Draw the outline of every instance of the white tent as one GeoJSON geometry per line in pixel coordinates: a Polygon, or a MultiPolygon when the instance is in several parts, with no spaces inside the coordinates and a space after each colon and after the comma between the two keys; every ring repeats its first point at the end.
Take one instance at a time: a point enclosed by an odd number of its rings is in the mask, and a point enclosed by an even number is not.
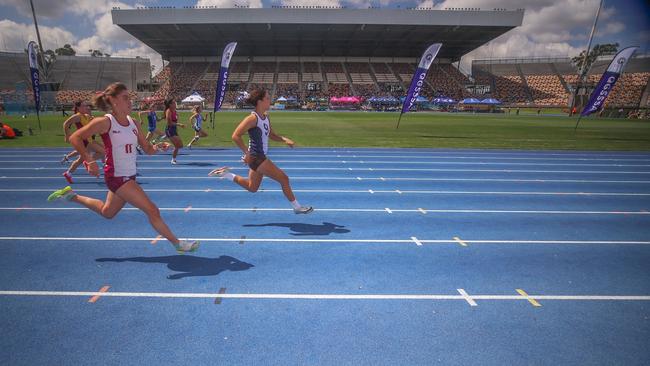
{"type": "Polygon", "coordinates": [[[205,100],[205,98],[201,97],[196,91],[189,96],[182,100],[182,103],[203,103],[205,100]]]}

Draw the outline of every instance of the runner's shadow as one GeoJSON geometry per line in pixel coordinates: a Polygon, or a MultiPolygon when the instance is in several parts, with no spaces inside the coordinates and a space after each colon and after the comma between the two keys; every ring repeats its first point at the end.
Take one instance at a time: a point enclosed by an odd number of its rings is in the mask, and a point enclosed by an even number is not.
{"type": "Polygon", "coordinates": [[[229,256],[221,256],[217,258],[209,258],[187,255],[176,255],[172,256],[148,257],[112,258],[99,258],[95,260],[98,262],[127,262],[150,263],[159,263],[166,264],[169,269],[176,272],[181,272],[166,276],[169,279],[174,280],[187,277],[210,276],[215,276],[225,271],[241,271],[250,269],[253,265],[229,256]]]}
{"type": "Polygon", "coordinates": [[[195,166],[204,167],[215,166],[215,164],[211,163],[210,163],[192,162],[190,163],[180,163],[177,165],[195,166]]]}
{"type": "Polygon", "coordinates": [[[244,227],[264,227],[269,226],[284,227],[288,228],[292,231],[291,235],[297,236],[320,235],[329,235],[333,233],[343,234],[351,231],[343,226],[327,222],[323,222],[323,224],[319,225],[300,223],[277,223],[255,224],[245,224],[244,227]]]}

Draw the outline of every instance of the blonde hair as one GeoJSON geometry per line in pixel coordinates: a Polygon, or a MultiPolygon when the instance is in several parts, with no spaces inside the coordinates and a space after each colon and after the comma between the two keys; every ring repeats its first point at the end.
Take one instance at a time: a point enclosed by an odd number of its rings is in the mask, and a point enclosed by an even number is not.
{"type": "Polygon", "coordinates": [[[108,99],[108,96],[115,97],[123,91],[128,89],[124,83],[116,82],[109,85],[103,92],[99,93],[93,97],[93,104],[99,109],[103,111],[107,111],[110,109],[111,105],[108,99]]]}

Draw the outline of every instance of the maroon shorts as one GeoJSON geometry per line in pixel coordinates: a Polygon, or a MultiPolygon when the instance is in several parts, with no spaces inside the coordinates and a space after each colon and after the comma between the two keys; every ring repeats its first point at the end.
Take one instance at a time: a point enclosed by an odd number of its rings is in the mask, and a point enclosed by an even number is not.
{"type": "Polygon", "coordinates": [[[248,164],[251,170],[256,171],[259,166],[266,160],[266,156],[264,155],[251,155],[251,158],[252,160],[250,164],[248,164]]]}
{"type": "Polygon", "coordinates": [[[133,175],[135,176],[123,177],[109,177],[105,176],[105,181],[108,188],[111,192],[116,193],[118,189],[129,181],[131,180],[135,181],[137,176],[133,175]]]}

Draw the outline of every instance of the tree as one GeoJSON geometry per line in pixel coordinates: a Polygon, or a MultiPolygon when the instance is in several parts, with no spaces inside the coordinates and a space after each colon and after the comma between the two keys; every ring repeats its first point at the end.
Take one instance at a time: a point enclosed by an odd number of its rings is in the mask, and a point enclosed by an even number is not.
{"type": "Polygon", "coordinates": [[[583,51],[577,56],[572,58],[572,61],[576,67],[580,70],[582,70],[581,77],[587,74],[588,71],[593,63],[599,56],[605,55],[616,54],[619,44],[617,43],[612,44],[598,44],[590,51],[588,56],[585,57],[587,51],[583,51]]]}
{"type": "Polygon", "coordinates": [[[74,56],[76,55],[76,51],[72,48],[70,44],[65,44],[64,46],[55,50],[56,55],[63,56],[74,56]]]}

